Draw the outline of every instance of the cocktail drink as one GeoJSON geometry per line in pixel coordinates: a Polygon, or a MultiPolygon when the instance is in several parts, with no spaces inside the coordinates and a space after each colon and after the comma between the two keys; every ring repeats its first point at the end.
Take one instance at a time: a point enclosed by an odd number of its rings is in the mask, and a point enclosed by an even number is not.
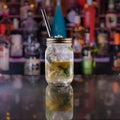
{"type": "Polygon", "coordinates": [[[66,83],[70,83],[73,78],[73,74],[72,70],[73,66],[73,62],[66,62],[68,61],[64,62],[60,62],[56,61],[58,62],[54,62],[48,63],[46,65],[47,74],[46,79],[49,80],[47,81],[51,83],[52,82],[54,84],[56,84],[56,82],[63,83],[61,82],[66,83]]]}
{"type": "Polygon", "coordinates": [[[67,85],[71,83],[73,79],[73,67],[74,69],[73,60],[73,51],[71,47],[71,39],[69,38],[64,39],[62,38],[56,38],[52,39],[50,38],[48,39],[47,40],[47,48],[45,54],[45,73],[46,79],[48,83],[48,84],[61,85],[59,86],[63,85],[67,85]]]}

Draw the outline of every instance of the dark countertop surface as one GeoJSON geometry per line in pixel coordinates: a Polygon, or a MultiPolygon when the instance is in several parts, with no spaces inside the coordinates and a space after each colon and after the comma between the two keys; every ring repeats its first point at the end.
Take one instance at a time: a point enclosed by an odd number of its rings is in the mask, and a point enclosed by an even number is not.
{"type": "Polygon", "coordinates": [[[99,75],[87,76],[75,75],[72,84],[69,86],[62,87],[58,87],[48,86],[47,84],[44,76],[32,76],[10,75],[4,75],[0,74],[0,120],[102,120],[113,120],[120,119],[120,76],[114,75],[99,75]]]}

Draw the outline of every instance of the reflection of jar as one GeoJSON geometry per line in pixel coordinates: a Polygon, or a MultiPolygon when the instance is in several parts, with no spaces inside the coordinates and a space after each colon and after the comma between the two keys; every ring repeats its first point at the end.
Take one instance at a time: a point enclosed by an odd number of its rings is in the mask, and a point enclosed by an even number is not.
{"type": "Polygon", "coordinates": [[[73,79],[73,51],[71,47],[72,41],[72,39],[70,38],[48,38],[47,41],[47,48],[45,54],[45,71],[46,79],[48,83],[48,84],[63,85],[71,83],[73,79]]]}
{"type": "Polygon", "coordinates": [[[58,87],[54,86],[47,86],[46,91],[46,119],[49,120],[71,120],[73,116],[73,90],[71,86],[58,87]]]}
{"type": "Polygon", "coordinates": [[[5,71],[7,71],[9,68],[9,45],[7,41],[5,40],[4,39],[1,35],[0,37],[0,70],[5,71]]]}
{"type": "Polygon", "coordinates": [[[24,73],[26,75],[40,75],[40,55],[39,48],[39,44],[36,43],[35,45],[35,43],[33,44],[28,45],[25,49],[25,58],[24,73]]]}

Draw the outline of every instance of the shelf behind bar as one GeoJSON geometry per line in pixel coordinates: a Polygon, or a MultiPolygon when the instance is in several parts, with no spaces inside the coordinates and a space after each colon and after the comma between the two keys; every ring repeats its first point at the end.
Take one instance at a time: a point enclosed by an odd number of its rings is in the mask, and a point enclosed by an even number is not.
{"type": "MultiPolygon", "coordinates": [[[[107,15],[105,14],[100,14],[99,17],[101,18],[103,18],[107,15]]],[[[120,13],[118,13],[117,15],[118,19],[120,17],[120,13]]]]}
{"type": "MultiPolygon", "coordinates": [[[[20,15],[10,15],[10,18],[20,18],[20,15]]],[[[33,15],[34,18],[41,18],[41,15],[33,15]]]]}
{"type": "MultiPolygon", "coordinates": [[[[94,58],[94,61],[103,63],[104,62],[110,62],[110,58],[109,57],[97,58],[98,57],[94,58]]],[[[14,63],[17,62],[24,62],[25,60],[25,58],[10,58],[10,62],[14,63]]],[[[82,58],[77,58],[79,59],[74,59],[74,63],[75,61],[77,63],[82,61],[82,58]]],[[[45,60],[44,59],[40,59],[41,62],[45,62],[45,60]]]]}

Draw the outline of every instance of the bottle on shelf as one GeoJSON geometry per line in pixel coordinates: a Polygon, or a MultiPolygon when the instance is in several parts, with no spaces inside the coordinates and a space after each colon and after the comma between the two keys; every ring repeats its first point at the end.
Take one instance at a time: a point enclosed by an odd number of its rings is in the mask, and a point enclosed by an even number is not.
{"type": "Polygon", "coordinates": [[[95,17],[96,15],[95,22],[95,31],[96,29],[97,28],[99,27],[100,20],[100,16],[99,18],[100,14],[100,10],[99,6],[100,2],[99,0],[93,0],[93,4],[92,2],[94,8],[96,12],[95,17]]]}
{"type": "Polygon", "coordinates": [[[105,15],[108,7],[108,0],[101,0],[99,4],[100,5],[99,10],[99,11],[101,15],[105,15]]]}
{"type": "Polygon", "coordinates": [[[109,0],[108,9],[108,10],[105,17],[106,21],[106,27],[109,29],[118,27],[117,26],[117,14],[115,10],[114,0],[109,0]]]}
{"type": "Polygon", "coordinates": [[[115,0],[115,9],[117,13],[120,13],[120,1],[119,0],[115,0]]]}
{"type": "Polygon", "coordinates": [[[82,49],[82,56],[88,56],[88,54],[90,50],[90,31],[89,27],[86,27],[84,31],[84,43],[82,49]]]}
{"type": "Polygon", "coordinates": [[[3,7],[1,3],[0,5],[0,21],[2,19],[3,13],[3,7]]]}
{"type": "Polygon", "coordinates": [[[74,17],[78,15],[77,10],[76,12],[77,7],[76,2],[73,0],[68,0],[70,1],[66,3],[69,3],[67,5],[66,18],[66,24],[67,28],[66,26],[67,32],[67,36],[72,37],[71,34],[72,27],[74,26],[74,17]]]}
{"type": "Polygon", "coordinates": [[[9,11],[7,7],[7,5],[5,9],[4,7],[3,16],[0,22],[0,71],[8,71],[9,69],[9,47],[10,33],[12,29],[12,23],[9,17],[9,11]]]}
{"type": "Polygon", "coordinates": [[[82,47],[84,43],[84,29],[82,25],[81,24],[81,20],[80,16],[76,15],[74,18],[74,26],[73,26],[71,35],[73,39],[73,46],[74,56],[75,58],[79,58],[81,55],[82,47]]]}
{"type": "Polygon", "coordinates": [[[120,33],[119,32],[115,32],[114,37],[114,48],[112,56],[112,71],[115,73],[119,73],[120,71],[120,33]]]}
{"type": "Polygon", "coordinates": [[[53,5],[52,0],[45,0],[45,5],[44,5],[47,15],[48,20],[50,24],[51,25],[52,25],[53,19],[53,11],[54,13],[53,9],[53,5]]]}
{"type": "Polygon", "coordinates": [[[27,0],[25,0],[23,4],[20,9],[20,16],[21,20],[25,20],[27,17],[27,11],[31,9],[29,3],[29,1],[27,0]]]}
{"type": "Polygon", "coordinates": [[[24,75],[40,75],[40,45],[36,40],[32,40],[35,39],[30,36],[32,35],[29,35],[28,44],[25,48],[25,58],[24,71],[24,75]]]}
{"type": "Polygon", "coordinates": [[[91,41],[90,40],[90,28],[88,27],[86,27],[84,31],[84,39],[85,43],[89,45],[91,41]]]}
{"type": "Polygon", "coordinates": [[[1,19],[0,24],[0,34],[4,36],[5,37],[7,37],[4,39],[9,40],[10,40],[10,33],[13,28],[13,25],[11,19],[9,17],[9,10],[7,9],[4,10],[2,21],[1,19]]]}
{"type": "Polygon", "coordinates": [[[97,50],[97,55],[101,57],[109,56],[109,33],[105,27],[105,23],[103,19],[102,21],[101,19],[100,26],[99,30],[96,31],[96,40],[98,51],[97,50]]]}
{"type": "Polygon", "coordinates": [[[77,4],[82,7],[85,5],[86,1],[87,0],[77,0],[77,4]]]}
{"type": "Polygon", "coordinates": [[[80,13],[83,14],[84,10],[84,7],[86,3],[86,0],[76,0],[76,2],[80,9],[80,13]]]}
{"type": "Polygon", "coordinates": [[[10,57],[14,58],[23,57],[23,46],[22,37],[22,33],[19,28],[19,20],[16,18],[14,18],[13,21],[13,30],[11,32],[11,37],[10,44],[11,42],[10,49],[10,57]]]}
{"type": "Polygon", "coordinates": [[[108,29],[110,33],[110,41],[113,42],[114,40],[114,34],[116,30],[117,26],[117,14],[115,10],[114,0],[109,0],[108,9],[108,10],[105,17],[106,21],[106,26],[108,29]]]}
{"type": "Polygon", "coordinates": [[[9,43],[4,36],[5,35],[0,35],[0,71],[8,71],[9,69],[9,43]]]}
{"type": "Polygon", "coordinates": [[[90,41],[94,43],[95,41],[95,31],[96,17],[96,11],[93,5],[92,4],[92,0],[87,0],[87,4],[85,5],[84,14],[84,27],[89,27],[90,29],[90,41]]]}
{"type": "MultiPolygon", "coordinates": [[[[92,58],[91,51],[90,50],[87,51],[87,54],[86,53],[84,53],[84,55],[82,56],[82,72],[84,75],[91,75],[93,73],[93,57],[92,58]]],[[[85,51],[84,51],[85,52],[85,51]]]]}
{"type": "Polygon", "coordinates": [[[32,10],[28,10],[27,13],[27,19],[23,21],[22,20],[21,27],[23,31],[23,35],[24,47],[26,43],[27,45],[28,40],[27,42],[28,39],[28,36],[32,34],[35,38],[36,37],[37,40],[38,38],[38,25],[36,21],[34,20],[33,15],[33,11],[32,10]]]}
{"type": "Polygon", "coordinates": [[[52,32],[53,36],[57,36],[60,35],[64,37],[67,37],[66,28],[66,23],[64,17],[62,13],[61,2],[61,0],[57,0],[57,3],[55,12],[52,25],[52,32]]]}
{"type": "Polygon", "coordinates": [[[74,0],[70,0],[72,1],[68,2],[68,8],[66,16],[67,24],[67,25],[72,26],[74,23],[74,18],[77,14],[78,15],[75,9],[76,7],[75,1],[74,0]]]}
{"type": "Polygon", "coordinates": [[[43,6],[43,4],[44,0],[35,0],[36,12],[36,14],[40,14],[40,10],[43,6]]]}
{"type": "Polygon", "coordinates": [[[95,50],[95,46],[94,45],[90,40],[90,28],[88,27],[86,27],[84,31],[84,43],[82,47],[82,58],[84,56],[88,56],[90,50],[90,52],[92,57],[95,57],[96,53],[95,50]]]}
{"type": "Polygon", "coordinates": [[[23,30],[24,32],[25,30],[28,34],[32,34],[31,33],[35,35],[37,34],[38,26],[36,21],[34,20],[33,15],[33,11],[32,10],[28,10],[27,12],[27,16],[26,20],[22,21],[21,26],[23,30]]]}

